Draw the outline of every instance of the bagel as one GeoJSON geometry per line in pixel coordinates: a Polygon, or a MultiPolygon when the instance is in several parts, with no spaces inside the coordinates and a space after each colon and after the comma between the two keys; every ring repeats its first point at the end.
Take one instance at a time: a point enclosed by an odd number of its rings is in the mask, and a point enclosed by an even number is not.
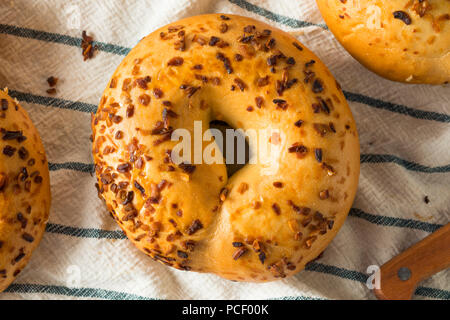
{"type": "Polygon", "coordinates": [[[381,76],[394,81],[409,83],[434,84],[442,84],[450,82],[450,0],[392,0],[388,1],[376,0],[316,0],[319,8],[326,23],[337,39],[350,54],[364,66],[381,76]]]}
{"type": "MultiPolygon", "coordinates": [[[[321,61],[296,39],[282,31],[250,18],[233,15],[209,14],[184,19],[161,28],[142,39],[121,62],[104,91],[96,114],[92,116],[93,154],[100,198],[104,199],[108,209],[131,241],[146,254],[164,264],[183,270],[213,273],[230,280],[258,282],[270,281],[293,275],[321,253],[334,237],[346,218],[356,192],[359,174],[359,144],[356,125],[339,85],[321,61]],[[264,143],[276,146],[279,151],[270,163],[248,163],[229,178],[224,163],[173,163],[172,152],[179,142],[172,139],[170,134],[181,127],[194,135],[195,121],[200,121],[204,132],[212,120],[224,121],[233,128],[262,130],[275,129],[280,133],[269,137],[264,143]],[[275,170],[267,170],[272,164],[275,170]]],[[[200,143],[201,151],[208,150],[209,142],[200,143]]]]}
{"type": "Polygon", "coordinates": [[[44,233],[49,214],[50,204],[50,189],[48,165],[44,149],[39,135],[27,113],[18,103],[9,96],[6,88],[5,91],[0,90],[0,188],[0,291],[5,290],[27,264],[34,250],[38,245],[44,233]]]}

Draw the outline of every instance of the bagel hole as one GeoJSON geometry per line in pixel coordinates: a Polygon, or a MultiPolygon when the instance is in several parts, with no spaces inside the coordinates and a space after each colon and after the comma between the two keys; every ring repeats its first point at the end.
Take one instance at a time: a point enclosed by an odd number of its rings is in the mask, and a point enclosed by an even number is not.
{"type": "Polygon", "coordinates": [[[225,155],[225,160],[228,179],[235,173],[242,168],[249,162],[250,154],[250,149],[249,144],[247,140],[244,135],[238,131],[235,132],[236,136],[234,137],[233,146],[227,146],[226,133],[227,129],[237,130],[231,126],[227,123],[223,121],[219,120],[214,120],[210,122],[210,129],[217,129],[221,131],[223,138],[223,148],[221,148],[219,143],[219,148],[223,155],[225,155]],[[242,139],[243,137],[245,141],[245,163],[241,164],[238,163],[238,152],[241,152],[240,150],[238,151],[238,139],[242,139]],[[228,147],[233,147],[234,149],[232,160],[227,158],[227,151],[226,153],[228,147]]]}

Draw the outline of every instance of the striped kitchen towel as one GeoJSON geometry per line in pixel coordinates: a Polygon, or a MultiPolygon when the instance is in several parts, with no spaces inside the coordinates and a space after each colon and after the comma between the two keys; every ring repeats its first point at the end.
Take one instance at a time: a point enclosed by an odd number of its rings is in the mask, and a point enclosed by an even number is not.
{"type": "MultiPolygon", "coordinates": [[[[0,299],[282,299],[374,299],[373,295],[366,285],[369,265],[380,265],[448,222],[450,215],[450,86],[406,85],[385,80],[366,70],[343,49],[326,27],[313,0],[167,0],[127,1],[121,0],[79,1],[47,0],[9,0],[0,2],[0,87],[8,87],[11,93],[27,110],[42,136],[50,164],[53,201],[47,232],[28,265],[12,285],[0,295],[0,299]],[[212,275],[178,271],[154,262],[134,247],[119,229],[96,194],[91,152],[90,113],[95,111],[103,90],[113,72],[126,54],[140,39],[157,28],[184,17],[213,12],[233,13],[259,19],[294,35],[322,59],[341,84],[357,122],[361,143],[361,175],[358,193],[349,217],[338,235],[320,258],[296,276],[276,282],[263,284],[237,283],[224,280],[212,275]],[[82,29],[93,36],[98,50],[92,59],[83,62],[80,45],[82,29]],[[54,96],[47,93],[49,75],[59,79],[54,96]]],[[[446,270],[421,283],[414,295],[415,299],[433,298],[450,300],[450,273],[446,270]]]]}

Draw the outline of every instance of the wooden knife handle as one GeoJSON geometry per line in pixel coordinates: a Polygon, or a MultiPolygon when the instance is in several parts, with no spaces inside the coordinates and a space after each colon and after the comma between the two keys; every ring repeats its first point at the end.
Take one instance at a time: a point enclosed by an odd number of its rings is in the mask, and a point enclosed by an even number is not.
{"type": "Polygon", "coordinates": [[[411,298],[418,283],[423,280],[440,271],[450,267],[450,222],[424,239],[384,264],[380,269],[380,288],[373,290],[378,299],[401,300],[407,300],[411,298]]]}

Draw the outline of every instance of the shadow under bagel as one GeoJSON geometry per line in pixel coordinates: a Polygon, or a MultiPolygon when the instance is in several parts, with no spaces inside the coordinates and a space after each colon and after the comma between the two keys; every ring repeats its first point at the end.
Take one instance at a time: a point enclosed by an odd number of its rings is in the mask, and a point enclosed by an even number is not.
{"type": "MultiPolygon", "coordinates": [[[[224,160],[226,166],[228,179],[239,170],[245,166],[249,161],[251,150],[247,139],[239,132],[237,132],[237,136],[230,146],[225,139],[221,149],[219,148],[222,154],[225,155],[224,160]],[[244,152],[245,156],[245,163],[238,163],[238,151],[244,152]],[[238,139],[245,139],[245,146],[244,150],[239,150],[237,142],[238,139]],[[233,148],[234,150],[233,155],[235,156],[232,158],[227,158],[227,148],[233,148]]],[[[235,128],[231,127],[228,123],[218,120],[213,120],[210,124],[210,128],[219,130],[225,138],[226,135],[226,130],[234,130],[235,128]]]]}

